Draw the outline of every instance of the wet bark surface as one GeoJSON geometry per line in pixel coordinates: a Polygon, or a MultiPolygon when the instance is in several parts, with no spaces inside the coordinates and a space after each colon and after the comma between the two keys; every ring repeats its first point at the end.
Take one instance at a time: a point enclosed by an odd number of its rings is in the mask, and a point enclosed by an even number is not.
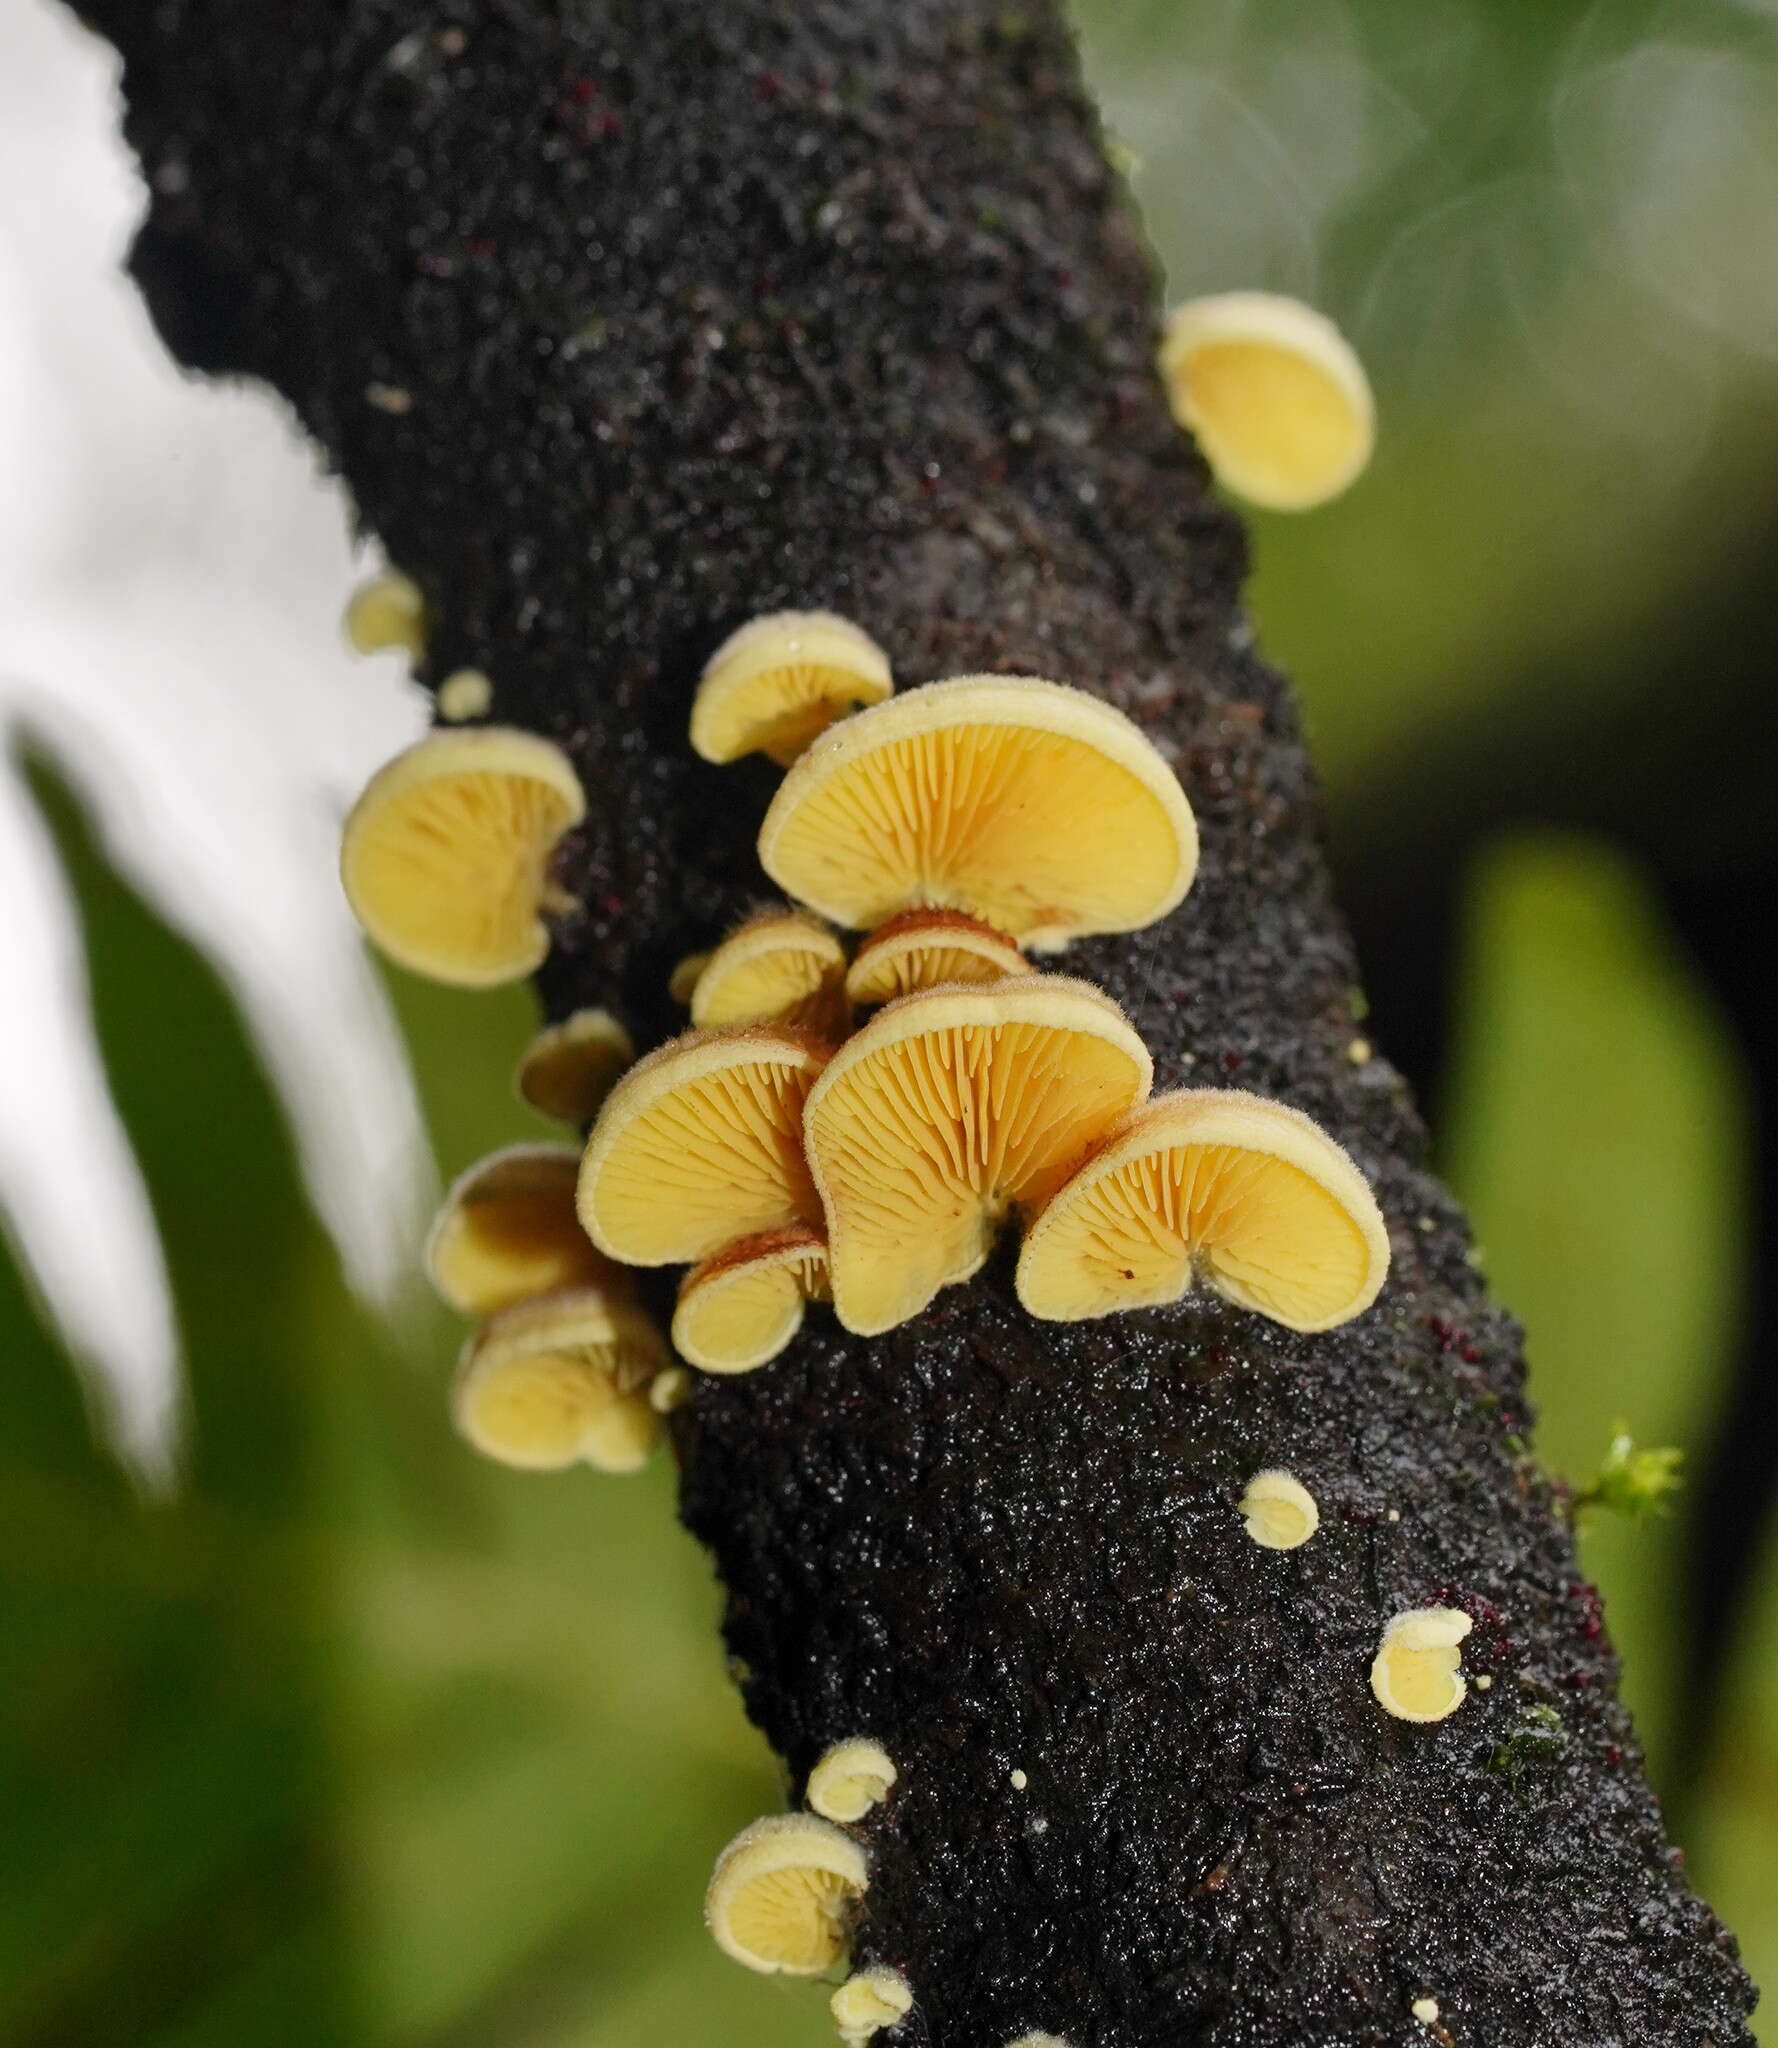
{"type": "Polygon", "coordinates": [[[1487,1297],[1458,1210],[1423,1170],[1421,1129],[1396,1073],[1362,1044],[1350,947],[1326,886],[1314,785],[1285,686],[1253,652],[1237,605],[1244,550],[1154,382],[1155,282],[1049,0],[459,0],[86,0],[85,15],[124,48],[127,121],[152,197],[134,268],[168,346],[193,368],[261,377],[285,394],[429,608],[428,680],[474,665],[494,679],[493,718],[546,732],[574,755],[592,803],[560,869],[575,898],[540,984],[548,1013],[607,1002],[649,1043],[680,1025],[665,974],[767,891],[751,847],[776,771],[699,763],[684,737],[698,667],[735,624],[786,604],[841,610],[884,643],[902,686],[970,670],[1038,673],[1090,689],[1134,715],[1177,768],[1200,818],[1203,868],[1183,908],[1147,934],[1077,946],[1064,961],[1124,1003],[1170,1084],[1238,1085],[1291,1101],[1328,1125],[1375,1180],[1395,1258],[1379,1304],[1342,1331],[1297,1337],[1207,1298],[1090,1325],[1036,1326],[1013,1303],[1006,1257],[884,1339],[850,1339],[819,1309],[787,1356],[751,1377],[703,1381],[674,1422],[686,1520],[715,1555],[748,1707],[800,1779],[831,1740],[875,1735],[901,1767],[893,1799],[862,1827],[874,1871],[854,1953],[904,1971],[919,2003],[893,2040],[994,2048],[1035,2027],[1087,2048],[1435,2041],[1575,2047],[1744,2042],[1748,1992],[1727,1936],[1682,1882],[1615,1693],[1615,1664],[1552,1491],[1530,1456],[1519,1331],[1487,1297]],[[1471,1613],[1468,1702],[1435,1727],[1394,1722],[1371,1699],[1366,1670],[1391,1613],[1436,1602],[1471,1613]],[[1255,1547],[1234,1507],[1248,1474],[1280,1464],[1318,1495],[1321,1534],[1288,1555],[1255,1547]]]}

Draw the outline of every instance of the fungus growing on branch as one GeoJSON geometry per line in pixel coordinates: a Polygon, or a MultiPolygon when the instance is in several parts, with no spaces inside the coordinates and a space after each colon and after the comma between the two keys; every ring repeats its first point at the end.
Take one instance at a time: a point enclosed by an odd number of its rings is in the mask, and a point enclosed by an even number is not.
{"type": "Polygon", "coordinates": [[[452,724],[484,716],[492,704],[492,684],[485,673],[474,669],[463,669],[454,672],[439,684],[435,699],[440,717],[452,724]]]}
{"type": "Polygon", "coordinates": [[[1460,1645],[1472,1630],[1472,1617],[1458,1609],[1440,1607],[1410,1610],[1397,1614],[1387,1624],[1369,1676],[1373,1694],[1386,1711],[1397,1718],[1418,1723],[1436,1722],[1456,1711],[1466,1697],[1467,1685],[1460,1668],[1460,1645]]]}
{"type": "Polygon", "coordinates": [[[1189,888],[1197,860],[1196,822],[1173,770],[1128,718],[1083,692],[1038,679],[982,676],[928,685],[860,714],[816,743],[793,767],[768,808],[758,842],[762,866],[785,892],[841,926],[871,930],[912,907],[960,909],[1033,950],[1052,950],[1083,934],[1134,931],[1174,909],[1189,888]]]}
{"type": "Polygon", "coordinates": [[[1306,1116],[1288,1106],[1240,1091],[1202,1090],[1171,1093],[1132,1113],[1059,1188],[1028,1231],[1018,1267],[1018,1295],[1030,1313],[1046,1320],[1078,1320],[1179,1299],[1196,1279],[1235,1303],[1295,1330],[1322,1331],[1352,1319],[1375,1300],[1390,1263],[1387,1231],[1369,1186],[1344,1151],[1306,1116]]]}
{"type": "Polygon", "coordinates": [[[881,1744],[867,1738],[855,1738],[829,1747],[811,1771],[806,1784],[806,1802],[815,1813],[836,1822],[855,1823],[885,1799],[899,1777],[896,1767],[881,1744]]]}
{"type": "Polygon", "coordinates": [[[424,602],[417,584],[400,572],[388,571],[366,581],[349,597],[342,624],[350,647],[364,655],[392,647],[401,647],[416,661],[424,656],[424,602]]]}
{"type": "Polygon", "coordinates": [[[776,1358],[800,1329],[807,1301],[829,1299],[827,1247],[818,1230],[795,1225],[743,1238],[692,1269],[682,1280],[671,1333],[674,1347],[687,1362],[711,1373],[728,1374],[750,1371],[776,1358]]]}
{"type": "Polygon", "coordinates": [[[944,988],[917,993],[890,1004],[841,1048],[809,1092],[804,1125],[810,1167],[827,1219],[832,1292],[841,1323],[856,1334],[875,1334],[915,1316],[939,1290],[978,1271],[1007,1212],[1040,1203],[1070,1168],[1148,1089],[1153,1071],[1147,1048],[1117,1006],[1095,988],[1068,978],[1034,974],[975,989],[944,988]]]}
{"type": "Polygon", "coordinates": [[[592,1121],[621,1074],[634,1063],[635,1051],[629,1031],[605,1008],[585,1008],[540,1031],[523,1054],[514,1079],[519,1096],[542,1115],[582,1128],[592,1121]]]}
{"type": "Polygon", "coordinates": [[[755,1821],[734,1839],[718,1858],[706,1896],[706,1919],[713,1936],[725,1953],[756,1972],[816,1976],[839,1960],[846,1948],[851,1911],[868,1886],[868,1868],[862,1848],[834,1824],[808,1815],[783,1815],[755,1821]]]}
{"type": "Polygon", "coordinates": [[[495,1315],[466,1346],[453,1392],[452,1413],[460,1434],[483,1455],[522,1470],[560,1470],[581,1462],[610,1474],[639,1470],[659,1438],[659,1420],[646,1391],[670,1360],[658,1331],[641,1311],[599,1289],[579,1289],[539,1298],[495,1315]]]}
{"type": "Polygon", "coordinates": [[[876,1967],[852,1975],[831,1995],[830,2012],[845,2048],[864,2048],[879,2031],[896,2025],[912,2010],[913,1993],[900,1973],[885,1967],[876,1967]]]}
{"type": "Polygon", "coordinates": [[[1319,1508],[1312,1494],[1289,1472],[1273,1468],[1254,1473],[1243,1493],[1240,1504],[1248,1536],[1259,1546],[1276,1550],[1294,1549],[1309,1541],[1319,1528],[1319,1508]]]}
{"type": "Polygon", "coordinates": [[[898,996],[937,986],[983,983],[1033,971],[1013,941],[963,912],[948,910],[912,910],[895,917],[865,940],[855,956],[846,980],[847,996],[859,1007],[879,1005],[898,996]]]}
{"type": "Polygon", "coordinates": [[[804,1101],[828,1054],[813,1039],[782,1026],[687,1033],[643,1059],[619,1080],[599,1113],[582,1162],[577,1198],[581,1222],[597,1247],[624,1264],[650,1266],[707,1259],[739,1239],[797,1224],[817,1226],[820,1211],[803,1154],[801,1126],[804,1101]]]}
{"type": "Polygon", "coordinates": [[[1343,492],[1366,467],[1375,441],[1375,413],[1369,383],[1355,353],[1330,319],[1296,300],[1265,292],[1239,291],[1197,299],[1180,306],[1168,319],[1160,354],[1161,370],[1175,418],[1192,432],[1218,479],[1257,506],[1286,511],[1310,510],[1343,492]]]}
{"type": "Polygon", "coordinates": [[[446,1304],[467,1315],[485,1316],[544,1293],[593,1284],[609,1290],[621,1285],[621,1275],[587,1239],[576,1214],[575,1195],[579,1156],[570,1148],[544,1144],[507,1147],[472,1166],[452,1184],[429,1233],[423,1260],[429,1281],[446,1304]]]}
{"type": "Polygon", "coordinates": [[[547,898],[547,866],[558,840],[585,815],[584,796],[572,766],[559,748],[525,731],[489,727],[432,734],[396,757],[373,777],[345,822],[341,875],[349,903],[369,936],[392,960],[432,979],[465,987],[493,986],[520,978],[540,965],[550,938],[538,915],[547,898]]]}
{"type": "Polygon", "coordinates": [[[830,613],[786,611],[757,618],[741,628],[719,647],[705,668],[691,711],[690,738],[694,750],[709,762],[726,763],[758,750],[786,767],[838,719],[889,696],[894,686],[887,656],[869,636],[846,619],[830,613]]]}
{"type": "Polygon", "coordinates": [[[701,1029],[771,1022],[810,1030],[821,1038],[839,1038],[850,1021],[845,989],[846,955],[837,934],[821,920],[806,912],[782,909],[763,912],[740,926],[704,959],[688,997],[693,1025],[701,1029]]]}

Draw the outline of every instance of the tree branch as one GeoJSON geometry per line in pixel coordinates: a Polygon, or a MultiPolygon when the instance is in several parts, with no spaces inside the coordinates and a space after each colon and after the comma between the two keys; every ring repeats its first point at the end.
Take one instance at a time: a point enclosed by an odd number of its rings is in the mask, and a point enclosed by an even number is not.
{"type": "Polygon", "coordinates": [[[1178,766],[1203,830],[1202,875],[1182,911],[1142,939],[1081,944],[1067,962],[1122,1001],[1157,1055],[1157,1084],[1231,1081],[1299,1104],[1352,1147],[1391,1221],[1395,1272],[1377,1308],[1332,1335],[1293,1337],[1207,1297],[1102,1323],[1038,1328],[1013,1305],[1004,1259],[889,1337],[863,1342],[816,1316],[785,1358],[741,1380],[703,1380],[675,1423],[686,1519],[716,1556],[748,1706],[798,1780],[830,1740],[868,1731],[900,1764],[897,1794],[867,1831],[874,1866],[855,1956],[902,1969],[937,2048],[991,2048],[1041,2026],[1084,2048],[1443,2041],[1680,2044],[1743,2042],[1749,1994],[1728,1939],[1676,1873],[1615,1688],[1615,1666],[1547,1484],[1528,1455],[1518,1331],[1484,1296],[1455,1206],[1422,1172],[1419,1126],[1392,1069],[1354,1050],[1353,965],[1320,859],[1315,790],[1283,684],[1253,656],[1236,604],[1243,548],[1156,388],[1153,278],[1049,0],[467,0],[86,0],[127,56],[128,125],[153,197],[134,267],[169,347],[192,367],[260,376],[287,396],[429,607],[429,677],[471,664],[495,678],[494,717],[547,732],[572,752],[594,802],[562,873],[576,897],[540,982],[549,1013],[608,1002],[647,1040],[673,1027],[667,968],[716,936],[762,885],[751,851],[772,773],[702,765],[684,741],[695,672],[730,627],[782,604],[840,609],[885,643],[907,682],[993,667],[1080,683],[1133,713],[1178,766]],[[1474,1614],[1466,1668],[1493,1681],[1445,1723],[1412,1728],[1378,1711],[1365,1672],[1390,1613],[1439,1600],[1474,1614]],[[1293,1469],[1322,1501],[1323,1533],[1289,1555],[1245,1542],[1232,1503],[1256,1466],[1293,1469]]]}

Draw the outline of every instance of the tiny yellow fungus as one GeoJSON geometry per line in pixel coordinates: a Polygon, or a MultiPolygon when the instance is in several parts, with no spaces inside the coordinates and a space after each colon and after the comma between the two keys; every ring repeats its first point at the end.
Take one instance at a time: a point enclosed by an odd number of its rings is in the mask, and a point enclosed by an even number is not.
{"type": "Polygon", "coordinates": [[[836,1822],[853,1823],[862,1819],[873,1806],[882,1803],[897,1780],[897,1769],[881,1744],[864,1737],[830,1746],[810,1772],[806,1788],[807,1803],[814,1812],[836,1822]]]}
{"type": "Polygon", "coordinates": [[[684,1359],[708,1372],[730,1374],[751,1371],[779,1355],[801,1327],[806,1302],[829,1299],[827,1244],[818,1231],[801,1224],[742,1238],[692,1269],[682,1280],[672,1328],[673,1345],[684,1359]]]}
{"type": "Polygon", "coordinates": [[[1018,1295],[1031,1314],[1048,1320],[1076,1320],[1179,1299],[1195,1279],[1237,1304],[1293,1329],[1318,1332],[1352,1319],[1374,1301],[1388,1271],[1389,1245],[1383,1220],[1366,1181],[1344,1151],[1306,1116],[1288,1106],[1239,1091],[1201,1090],[1171,1093],[1130,1114],[1058,1190],[1028,1232],[1017,1274],[1018,1295]]]}
{"type": "Polygon", "coordinates": [[[698,982],[711,958],[709,950],[686,956],[678,962],[669,976],[668,987],[671,998],[683,1006],[689,1007],[698,982]]]}
{"type": "Polygon", "coordinates": [[[490,679],[480,670],[465,669],[454,672],[438,685],[436,703],[440,717],[448,722],[457,723],[486,715],[492,703],[493,691],[490,679]]]}
{"type": "Polygon", "coordinates": [[[1348,1044],[1347,1057],[1353,1065],[1364,1065],[1373,1057],[1373,1048],[1368,1040],[1356,1037],[1348,1044]]]}
{"type": "Polygon", "coordinates": [[[916,1315],[939,1290],[979,1271],[1006,1213],[1040,1203],[1078,1158],[1148,1090],[1153,1066],[1141,1038],[1112,1001],[1087,983],[1035,973],[982,987],[926,990],[892,1002],[842,1047],[810,1090],[803,1122],[809,1165],[826,1214],[833,1299],[841,1323],[857,1334],[877,1334],[916,1315]]]}
{"type": "Polygon", "coordinates": [[[1473,1682],[1477,1691],[1486,1691],[1491,1689],[1494,1681],[1491,1675],[1484,1674],[1475,1678],[1473,1682]]]}
{"type": "Polygon", "coordinates": [[[1410,2008],[1413,2018],[1425,2025],[1431,2025],[1437,2022],[1441,2015],[1441,2009],[1437,2000],[1429,1997],[1415,1999],[1410,2008]]]}
{"type": "Polygon", "coordinates": [[[583,1127],[591,1122],[621,1074],[635,1061],[635,1050],[629,1033],[606,1008],[584,1008],[541,1030],[522,1056],[514,1081],[520,1097],[541,1114],[566,1124],[583,1127]]]}
{"type": "Polygon", "coordinates": [[[598,1115],[583,1159],[577,1196],[580,1219],[596,1246],[624,1264],[649,1266],[707,1259],[738,1239],[796,1224],[816,1225],[820,1214],[803,1153],[801,1125],[805,1098],[828,1055],[806,1034],[761,1026],[686,1034],[646,1057],[619,1079],[598,1115]]]}
{"type": "Polygon", "coordinates": [[[989,927],[959,911],[918,909],[902,913],[875,932],[861,945],[848,974],[845,988],[852,1001],[859,1006],[875,1005],[934,986],[989,982],[1033,971],[1014,942],[989,927]]]}
{"type": "Polygon", "coordinates": [[[363,583],[350,597],[342,620],[346,637],[353,650],[365,655],[391,647],[401,647],[416,661],[424,655],[424,601],[417,584],[401,573],[390,570],[363,583]]]}
{"type": "Polygon", "coordinates": [[[875,2033],[898,2024],[911,2011],[914,1997],[905,1979],[897,1972],[883,1966],[854,1974],[831,1995],[830,2012],[845,2048],[866,2048],[875,2033]]]}
{"type": "Polygon", "coordinates": [[[1385,1520],[1391,1524],[1398,1524],[1401,1519],[1401,1514],[1399,1509],[1391,1507],[1386,1512],[1385,1520]]]}
{"type": "Polygon", "coordinates": [[[657,1414],[669,1414],[682,1407],[689,1398],[691,1390],[691,1376],[684,1368],[675,1366],[657,1373],[648,1388],[649,1404],[657,1414]]]}
{"type": "Polygon", "coordinates": [[[843,1037],[850,1018],[845,989],[847,956],[835,931],[807,912],[786,909],[763,912],[744,923],[708,955],[690,996],[691,1021],[699,1029],[773,1022],[807,1029],[826,1039],[843,1037]]]}
{"type": "Polygon", "coordinates": [[[837,615],[821,612],[784,612],[760,617],[743,626],[719,647],[705,668],[692,709],[690,742],[701,758],[722,764],[760,750],[781,766],[788,766],[839,717],[888,697],[894,686],[886,655],[861,629],[837,615]]]}
{"type": "Polygon", "coordinates": [[[1137,930],[1177,907],[1196,871],[1197,835],[1192,811],[1172,769],[1131,720],[1087,693],[1040,679],[976,676],[929,685],[861,713],[825,736],[796,762],[770,805],[759,836],[759,858],[778,886],[841,926],[871,930],[912,908],[959,908],[1031,950],[1053,950],[1084,934],[1137,930]]]}
{"type": "Polygon", "coordinates": [[[713,1937],[726,1954],[757,1972],[813,1976],[831,1967],[845,1952],[852,1908],[868,1887],[868,1869],[863,1850],[853,1839],[828,1821],[805,1815],[784,1815],[756,1821],[735,1838],[718,1858],[706,1896],[706,1919],[713,1937]]]}
{"type": "Polygon", "coordinates": [[[486,1456],[523,1470],[559,1470],[583,1462],[608,1473],[639,1470],[657,1441],[660,1424],[645,1391],[668,1360],[659,1332],[639,1310],[596,1289],[579,1289],[542,1297],[496,1314],[466,1346],[452,1395],[453,1420],[463,1437],[486,1456]]]}
{"type": "Polygon", "coordinates": [[[558,747],[525,731],[485,727],[433,734],[399,755],[373,777],[347,819],[342,842],[342,877],[348,901],[369,936],[392,960],[437,980],[466,987],[491,986],[520,978],[541,964],[550,938],[538,915],[546,896],[549,860],[560,837],[584,816],[584,796],[571,764],[558,747]]]}
{"type": "Polygon", "coordinates": [[[1380,1705],[1393,1716],[1416,1723],[1437,1722],[1454,1712],[1462,1703],[1467,1689],[1460,1667],[1460,1646],[1473,1627],[1470,1615],[1451,1608],[1412,1609],[1395,1615],[1388,1623],[1370,1673],[1371,1688],[1380,1705]]]}
{"type": "Polygon", "coordinates": [[[593,1285],[621,1289],[621,1275],[584,1235],[574,1207],[579,1157],[570,1147],[518,1144],[473,1164],[450,1188],[431,1229],[424,1254],[426,1274],[443,1301],[466,1315],[487,1315],[533,1297],[565,1288],[593,1285]]]}
{"type": "Polygon", "coordinates": [[[1341,494],[1369,462],[1375,438],[1374,402],[1362,364],[1331,320],[1300,302],[1271,293],[1240,291],[1198,299],[1179,307],[1168,319],[1159,361],[1175,417],[1194,434],[1217,479],[1256,505],[1282,511],[1307,511],[1341,494]]]}
{"type": "Polygon", "coordinates": [[[1014,1768],[1010,1773],[1010,1784],[1015,1791],[1023,1791],[1028,1788],[1029,1781],[1027,1773],[1022,1768],[1014,1768]]]}
{"type": "Polygon", "coordinates": [[[1316,1534],[1319,1524],[1319,1507],[1310,1492],[1290,1472],[1273,1468],[1254,1473],[1239,1502],[1250,1539],[1267,1549],[1290,1550],[1305,1544],[1316,1534]]]}

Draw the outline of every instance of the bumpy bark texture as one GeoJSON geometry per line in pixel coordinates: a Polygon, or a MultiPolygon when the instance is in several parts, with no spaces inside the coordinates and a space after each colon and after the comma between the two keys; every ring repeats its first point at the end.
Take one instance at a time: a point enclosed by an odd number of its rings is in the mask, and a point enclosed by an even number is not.
{"type": "Polygon", "coordinates": [[[789,1355],[750,1378],[703,1382],[675,1423],[686,1519],[716,1556],[749,1707],[799,1779],[831,1739],[873,1733],[902,1767],[893,1801],[864,1827],[874,1873],[855,1952],[905,1971],[919,2006],[893,2040],[989,2048],[1041,2027],[1082,2048],[1448,2042],[1675,2048],[1743,2042],[1749,1994],[1728,1939],[1676,1872],[1614,1687],[1615,1665],[1550,1488],[1528,1455],[1518,1331],[1486,1295],[1397,1075],[1355,1042],[1354,966],[1318,852],[1315,788],[1283,684],[1254,657],[1236,605],[1243,546],[1156,388],[1154,281],[1050,0],[100,0],[85,8],[125,50],[128,121],[153,197],[134,267],[169,346],[194,368],[261,376],[288,397],[430,608],[430,679],[471,664],[495,679],[494,716],[553,735],[575,756],[593,803],[562,870],[577,897],[541,983],[548,1011],[611,1002],[647,1040],[677,1026],[664,975],[764,889],[751,850],[773,772],[704,767],[684,740],[695,673],[719,638],[755,611],[811,603],[854,616],[890,649],[902,684],[990,668],[1084,685],[1134,714],[1177,766],[1203,826],[1203,871],[1184,908],[1151,934],[1080,946],[1066,963],[1121,999],[1157,1054],[1158,1082],[1233,1083],[1289,1099],[1329,1125],[1376,1180],[1396,1259],[1380,1304],[1346,1330],[1297,1338],[1209,1299],[1087,1326],[1036,1327],[1013,1304],[1004,1261],[883,1340],[849,1339],[819,1310],[789,1355]],[[1442,1725],[1409,1727],[1377,1709],[1366,1669],[1390,1613],[1439,1601],[1475,1616],[1466,1669],[1493,1682],[1442,1725]],[[1259,1465],[1289,1466],[1321,1499],[1322,1533],[1295,1554],[1257,1549],[1233,1504],[1259,1465]]]}

